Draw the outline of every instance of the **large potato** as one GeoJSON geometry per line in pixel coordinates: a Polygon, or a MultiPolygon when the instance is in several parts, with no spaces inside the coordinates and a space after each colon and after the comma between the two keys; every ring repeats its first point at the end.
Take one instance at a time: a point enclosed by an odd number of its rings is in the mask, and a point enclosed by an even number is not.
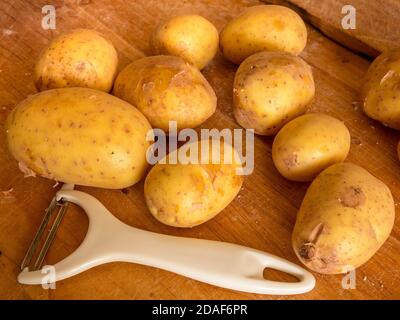
{"type": "Polygon", "coordinates": [[[393,226],[395,214],[394,202],[390,191],[387,186],[364,169],[351,163],[340,163],[332,166],[325,170],[316,178],[308,189],[299,211],[292,238],[292,243],[295,253],[306,266],[317,272],[327,274],[335,274],[344,273],[358,267],[368,261],[382,245],[389,236],[393,226]]]}
{"type": "Polygon", "coordinates": [[[311,69],[307,63],[300,58],[287,53],[269,52],[261,52],[253,55],[248,58],[240,65],[235,76],[233,89],[234,115],[239,124],[246,128],[253,128],[257,134],[266,135],[273,135],[286,123],[292,119],[304,113],[314,96],[315,90],[313,77],[311,69]]]}
{"type": "Polygon", "coordinates": [[[128,101],[142,111],[152,125],[154,127],[162,129],[168,133],[169,121],[176,121],[179,129],[197,127],[213,114],[216,108],[216,96],[212,88],[199,70],[185,62],[182,58],[171,56],[152,56],[137,60],[128,65],[117,77],[114,88],[114,94],[124,100],[128,101]]]}
{"type": "MultiPolygon", "coordinates": [[[[220,151],[208,140],[203,140],[209,143],[210,158],[215,155],[220,154],[220,160],[213,163],[208,162],[193,164],[194,163],[183,164],[182,162],[175,164],[168,163],[164,164],[158,163],[151,170],[146,178],[145,183],[144,190],[147,206],[154,217],[161,222],[168,225],[178,227],[192,227],[200,224],[214,217],[228,205],[236,196],[240,190],[243,180],[241,175],[237,175],[237,170],[242,165],[233,159],[230,163],[224,163],[224,159],[228,159],[223,155],[224,146],[228,156],[233,156],[236,151],[229,144],[217,142],[220,146],[220,151]]],[[[197,159],[201,159],[201,143],[193,142],[191,145],[195,147],[199,155],[197,159]]],[[[172,153],[177,153],[181,152],[186,154],[188,143],[172,153]]]]}
{"type": "Polygon", "coordinates": [[[20,162],[20,168],[26,171],[33,171],[41,176],[63,182],[81,185],[109,188],[122,188],[130,186],[140,180],[144,174],[147,166],[146,153],[149,144],[146,140],[146,134],[151,128],[145,117],[135,108],[122,100],[100,91],[84,88],[65,88],[45,91],[27,98],[18,105],[11,113],[8,118],[6,127],[9,148],[14,157],[20,162]]]}
{"type": "Polygon", "coordinates": [[[372,63],[366,75],[364,85],[362,91],[363,108],[365,113],[370,117],[383,123],[383,124],[392,128],[400,130],[400,49],[397,49],[384,52],[372,63]]]}
{"type": "Polygon", "coordinates": [[[203,17],[198,15],[181,15],[172,18],[159,26],[154,32],[151,39],[151,45],[153,53],[157,55],[170,55],[179,56],[193,65],[200,69],[204,68],[214,57],[218,49],[219,38],[217,30],[213,24],[203,17]]]}
{"type": "Polygon", "coordinates": [[[288,179],[296,181],[308,181],[312,179],[323,170],[331,165],[345,160],[350,149],[351,141],[350,133],[344,123],[328,115],[315,113],[301,116],[293,120],[284,126],[275,137],[272,148],[272,155],[275,166],[282,175],[288,179]]]}
{"type": "Polygon", "coordinates": [[[230,21],[221,32],[220,37],[220,48],[225,57],[237,64],[241,63],[244,59],[257,52],[264,51],[282,51],[291,53],[297,55],[303,50],[306,45],[307,39],[307,29],[301,17],[294,11],[286,7],[274,5],[261,5],[248,8],[239,16],[230,21]]]}
{"type": "Polygon", "coordinates": [[[111,90],[117,70],[118,60],[118,56],[113,44],[93,30],[82,29],[78,29],[60,36],[51,41],[49,45],[43,50],[35,66],[34,74],[36,87],[40,91],[53,88],[74,87],[85,87],[105,91],[107,92],[111,90]]]}

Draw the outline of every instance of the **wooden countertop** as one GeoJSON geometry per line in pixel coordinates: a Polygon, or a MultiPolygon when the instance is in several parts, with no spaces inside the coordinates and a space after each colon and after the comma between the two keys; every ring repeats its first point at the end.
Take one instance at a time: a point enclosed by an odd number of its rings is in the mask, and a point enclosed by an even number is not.
{"type": "MultiPolygon", "coordinates": [[[[57,6],[57,29],[52,31],[41,29],[42,8],[48,1],[5,0],[0,3],[0,212],[0,298],[11,299],[207,299],[400,299],[400,222],[398,216],[390,238],[373,258],[356,272],[356,289],[342,289],[342,276],[315,275],[318,283],[312,292],[296,296],[267,296],[237,292],[216,287],[153,268],[127,263],[116,263],[100,266],[72,278],[59,282],[56,290],[44,290],[38,286],[22,286],[16,280],[20,263],[48,204],[56,191],[53,181],[42,178],[24,178],[7,150],[3,125],[8,114],[17,103],[36,91],[33,84],[32,69],[40,50],[56,35],[80,27],[96,29],[112,41],[118,50],[121,68],[137,57],[149,54],[149,37],[156,25],[167,17],[183,13],[198,13],[209,19],[221,30],[225,23],[248,6],[259,4],[259,1],[245,0],[132,1],[128,4],[122,1],[53,1],[57,6]]],[[[257,137],[255,143],[255,172],[247,178],[238,197],[214,219],[195,228],[182,230],[162,225],[152,218],[145,205],[142,182],[126,190],[106,190],[84,187],[80,188],[96,197],[121,220],[135,227],[167,234],[231,242],[256,248],[282,257],[296,263],[300,263],[293,252],[290,239],[297,212],[308,184],[290,182],[281,177],[273,166],[271,155],[272,137],[257,137]]],[[[312,66],[316,83],[316,96],[310,110],[328,113],[344,121],[352,134],[352,145],[348,160],[362,166],[381,179],[390,187],[396,202],[397,215],[400,196],[400,165],[396,153],[396,146],[400,135],[363,115],[358,102],[358,93],[370,61],[334,42],[310,26],[308,44],[301,56],[312,66]]],[[[236,67],[219,54],[203,72],[218,95],[218,111],[201,127],[238,128],[232,116],[232,83],[236,67]]],[[[75,208],[68,212],[46,261],[53,264],[73,251],[84,237],[88,222],[84,214],[75,208]]],[[[284,279],[282,275],[274,273],[274,280],[284,279]]]]}

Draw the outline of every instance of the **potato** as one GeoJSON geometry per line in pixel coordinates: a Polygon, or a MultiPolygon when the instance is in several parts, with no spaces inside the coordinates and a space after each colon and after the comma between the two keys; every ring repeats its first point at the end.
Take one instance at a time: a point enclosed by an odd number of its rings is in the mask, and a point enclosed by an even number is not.
{"type": "Polygon", "coordinates": [[[340,163],[331,166],[325,170],[316,178],[308,189],[299,211],[292,237],[292,245],[297,256],[307,267],[317,272],[327,274],[335,274],[344,273],[360,266],[369,260],[377,251],[389,236],[393,226],[395,214],[394,202],[390,191],[387,186],[364,169],[351,163],[340,163]]]}
{"type": "Polygon", "coordinates": [[[149,120],[153,127],[162,129],[168,133],[169,125],[169,121],[176,121],[178,129],[197,127],[213,114],[216,108],[216,96],[212,88],[199,70],[187,63],[182,58],[171,56],[152,56],[137,60],[128,65],[117,77],[114,88],[114,94],[118,97],[129,102],[138,108],[149,120]]]}
{"type": "Polygon", "coordinates": [[[85,87],[100,90],[107,92],[111,90],[117,70],[118,60],[118,55],[112,43],[105,39],[98,33],[92,30],[82,29],[78,29],[55,38],[41,53],[35,66],[34,75],[36,87],[40,91],[53,88],[74,87],[85,87]]]}
{"type": "Polygon", "coordinates": [[[223,155],[224,145],[228,156],[233,155],[235,151],[230,144],[217,142],[214,146],[209,140],[202,140],[201,143],[197,142],[187,143],[171,154],[185,153],[189,145],[194,146],[200,155],[194,159],[201,159],[201,145],[204,141],[208,144],[211,157],[220,153],[220,161],[213,164],[209,162],[185,164],[181,162],[175,164],[168,162],[164,164],[158,163],[151,170],[145,180],[144,190],[147,206],[154,217],[164,224],[177,227],[192,227],[205,222],[217,215],[222,210],[236,197],[242,186],[243,176],[237,174],[236,169],[240,168],[240,162],[234,161],[225,164],[223,159],[229,159],[223,155]],[[219,144],[220,150],[215,146],[219,144]]]}
{"type": "Polygon", "coordinates": [[[64,88],[45,91],[29,97],[20,103],[10,114],[7,121],[7,136],[9,148],[12,154],[20,163],[20,167],[25,173],[34,172],[44,177],[67,183],[82,185],[115,189],[127,187],[134,184],[142,178],[147,167],[146,152],[150,144],[146,139],[146,134],[151,128],[145,117],[135,108],[129,104],[119,99],[101,91],[85,88],[64,88]]]}
{"type": "Polygon", "coordinates": [[[220,48],[225,57],[234,63],[239,64],[246,58],[255,53],[262,51],[282,51],[291,53],[297,55],[302,52],[307,42],[307,29],[301,17],[294,11],[286,7],[274,5],[261,5],[251,7],[247,9],[239,16],[230,21],[224,28],[220,35],[220,48]]]}
{"type": "Polygon", "coordinates": [[[371,65],[367,72],[361,94],[363,102],[363,111],[370,117],[381,122],[385,125],[392,128],[400,130],[400,47],[399,49],[387,51],[381,54],[371,65]]]}
{"type": "Polygon", "coordinates": [[[152,35],[151,42],[152,51],[156,55],[168,55],[179,56],[199,69],[203,69],[214,57],[218,49],[219,37],[218,32],[214,25],[202,16],[196,15],[181,15],[172,18],[159,26],[152,35]]]}
{"type": "Polygon", "coordinates": [[[315,90],[313,77],[311,69],[305,61],[300,58],[287,53],[269,52],[261,52],[253,55],[248,58],[240,65],[235,76],[233,93],[234,115],[238,123],[245,128],[253,128],[257,134],[264,135],[272,135],[278,132],[281,127],[292,119],[304,113],[314,96],[315,90]]]}
{"type": "Polygon", "coordinates": [[[272,148],[272,155],[274,164],[280,173],[289,180],[300,181],[310,181],[323,170],[331,165],[345,160],[350,149],[351,139],[350,134],[346,126],[340,121],[330,116],[323,114],[316,113],[301,116],[293,120],[284,126],[275,137],[272,148]]]}

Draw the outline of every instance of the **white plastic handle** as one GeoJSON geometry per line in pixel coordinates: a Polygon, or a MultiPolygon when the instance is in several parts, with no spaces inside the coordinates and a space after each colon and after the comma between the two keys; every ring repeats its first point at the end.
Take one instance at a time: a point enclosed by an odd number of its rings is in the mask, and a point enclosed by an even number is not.
{"type": "MultiPolygon", "coordinates": [[[[285,260],[264,252],[242,246],[223,242],[170,236],[146,231],[131,227],[123,223],[112,215],[97,199],[90,195],[76,190],[60,190],[57,194],[57,199],[63,199],[74,203],[82,207],[86,212],[89,218],[89,226],[87,234],[79,248],[68,257],[54,265],[55,271],[55,281],[59,281],[77,274],[98,265],[115,261],[122,261],[142,264],[163,269],[200,281],[222,287],[240,291],[264,294],[285,295],[305,293],[313,289],[315,285],[315,279],[312,274],[300,267],[285,260]],[[285,272],[298,278],[300,282],[281,282],[265,280],[263,274],[265,268],[271,268],[285,272]]],[[[18,277],[19,282],[25,284],[41,284],[45,275],[40,270],[31,272],[23,270],[18,277]]]]}

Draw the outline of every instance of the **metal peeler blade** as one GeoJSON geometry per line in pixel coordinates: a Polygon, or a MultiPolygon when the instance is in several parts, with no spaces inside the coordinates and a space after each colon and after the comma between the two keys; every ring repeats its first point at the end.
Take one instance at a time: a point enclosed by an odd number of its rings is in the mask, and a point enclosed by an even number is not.
{"type": "MultiPolygon", "coordinates": [[[[68,207],[68,202],[61,200],[63,199],[57,200],[56,196],[54,196],[45,212],[45,214],[37,231],[34,238],[29,247],[28,251],[27,251],[21,264],[21,271],[28,267],[28,270],[33,271],[41,269],[45,257],[55,238],[55,236],[59,227],[68,207]],[[32,260],[36,253],[39,245],[49,225],[52,220],[54,220],[46,236],[44,243],[39,252],[36,256],[32,264],[32,260]],[[55,215],[54,219],[51,218],[55,215]]],[[[74,190],[74,185],[69,184],[65,184],[60,188],[63,190],[74,190]]]]}

